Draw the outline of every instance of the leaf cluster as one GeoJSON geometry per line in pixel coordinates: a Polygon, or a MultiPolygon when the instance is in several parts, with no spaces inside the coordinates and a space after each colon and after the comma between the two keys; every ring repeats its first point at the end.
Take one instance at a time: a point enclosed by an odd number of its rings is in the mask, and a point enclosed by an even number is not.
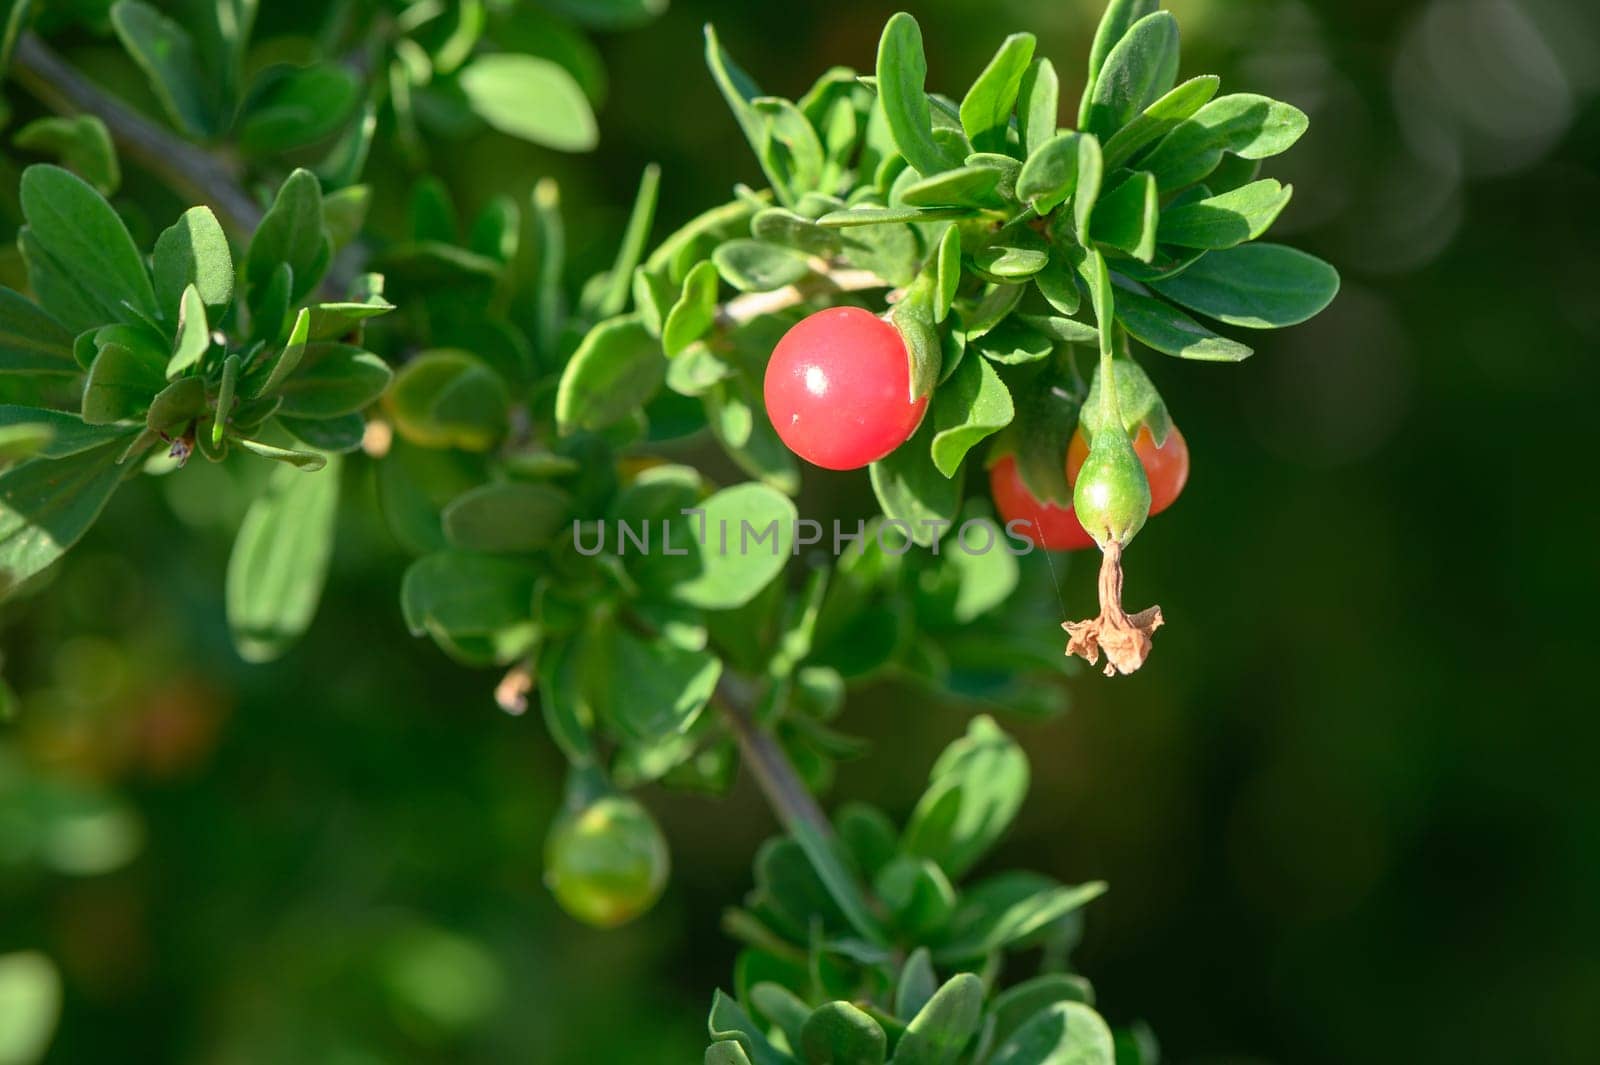
{"type": "Polygon", "coordinates": [[[710,1011],[708,1065],[803,1063],[1006,1065],[1147,1060],[1130,1032],[1117,1039],[1095,1009],[1092,986],[1069,968],[1070,951],[1077,940],[1082,906],[1103,892],[1104,884],[1063,885],[1038,874],[1009,872],[961,883],[1006,830],[1028,791],[1028,763],[1019,746],[984,715],[935,762],[927,788],[902,829],[876,808],[857,803],[840,809],[830,835],[803,825],[763,846],[755,861],[755,887],[743,907],[728,911],[727,929],[746,944],[736,963],[734,996],[718,992],[710,1011]],[[1007,988],[1000,987],[1006,957],[1030,950],[1040,951],[1043,972],[1007,988]]]}

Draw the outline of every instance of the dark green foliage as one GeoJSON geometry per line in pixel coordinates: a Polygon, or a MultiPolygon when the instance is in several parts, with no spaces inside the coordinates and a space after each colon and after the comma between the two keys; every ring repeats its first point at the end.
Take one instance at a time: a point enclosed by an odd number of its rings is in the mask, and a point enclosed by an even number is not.
{"type": "Polygon", "coordinates": [[[724,926],[745,944],[737,970],[769,975],[739,989],[739,1002],[720,993],[711,1014],[708,1063],[727,1059],[734,1043],[753,1060],[811,1065],[841,1062],[955,1065],[993,1061],[1032,1065],[1054,1062],[1111,1063],[1111,1032],[1093,1009],[1089,984],[1061,969],[1079,932],[1078,909],[1103,891],[1101,883],[1067,887],[1033,874],[999,874],[960,890],[954,884],[1005,832],[1027,791],[1028,764],[1018,745],[982,715],[934,766],[928,788],[899,838],[882,812],[858,805],[845,808],[834,821],[838,840],[824,845],[837,874],[807,858],[814,851],[792,837],[769,842],[756,860],[756,885],[742,908],[729,911],[724,926]],[[995,987],[1003,956],[1046,944],[1052,971],[1003,991],[995,987]],[[860,905],[871,915],[870,938],[846,915],[860,905]]]}
{"type": "MultiPolygon", "coordinates": [[[[332,561],[354,466],[375,466],[376,499],[397,540],[416,555],[399,590],[405,626],[463,664],[507,670],[496,698],[518,714],[532,701],[576,776],[604,788],[660,783],[720,794],[730,788],[743,746],[760,741],[814,792],[864,746],[834,723],[851,686],[893,676],[954,704],[1044,714],[1060,709],[1063,659],[1039,567],[967,491],[969,461],[1011,452],[1039,496],[1065,502],[1065,443],[1081,417],[1101,453],[1132,461],[1124,433],[1146,424],[1163,439],[1171,418],[1125,340],[1190,359],[1236,361],[1250,352],[1188,316],[1254,329],[1296,325],[1324,308],[1339,286],[1331,266],[1260,238],[1287,203],[1290,190],[1232,165],[1284,152],[1306,129],[1303,113],[1260,96],[1218,96],[1215,78],[1180,83],[1177,21],[1151,4],[1112,3],[1092,57],[1080,131],[1058,129],[1059,79],[1029,33],[1011,35],[960,100],[930,92],[918,23],[899,13],[884,28],[872,77],[834,67],[794,102],[765,94],[706,28],[706,63],[766,178],[652,243],[660,173],[647,167],[610,265],[572,285],[560,197],[553,181],[484,198],[473,215],[427,167],[427,145],[483,128],[563,151],[595,146],[594,88],[558,18],[477,2],[407,5],[383,19],[333,18],[295,63],[251,52],[255,4],[225,2],[183,19],[138,0],[118,0],[105,16],[194,165],[235,194],[154,222],[112,203],[122,176],[108,124],[95,115],[37,119],[18,134],[18,147],[61,160],[21,172],[18,246],[28,293],[0,289],[0,369],[28,401],[0,406],[0,595],[19,591],[83,536],[122,481],[146,473],[179,476],[196,451],[211,464],[276,461],[239,520],[224,595],[234,646],[250,662],[283,656],[310,627],[332,561]],[[907,443],[871,467],[880,514],[839,535],[799,520],[800,469],[767,419],[760,387],[772,346],[804,314],[846,302],[884,311],[907,345],[911,398],[928,398],[930,414],[907,443]],[[376,203],[361,179],[380,129],[416,174],[408,204],[376,203]],[[680,458],[712,442],[751,480],[724,485],[680,458]],[[1085,344],[1103,356],[1092,392],[1075,362],[1085,344]],[[365,229],[369,207],[386,218],[387,240],[365,229]]],[[[899,832],[879,810],[849,807],[829,826],[785,809],[786,832],[757,855],[755,890],[727,922],[762,979],[714,1002],[708,1062],[1109,1064],[1112,1038],[1077,978],[1055,971],[1004,993],[996,987],[1003,958],[1039,946],[1057,970],[1077,936],[1077,910],[1103,889],[1010,872],[964,882],[1015,818],[1028,784],[1026,757],[986,715],[935,764],[928,789],[899,832]]],[[[633,24],[655,12],[651,2],[548,5],[595,25],[633,24]]],[[[630,918],[660,894],[665,842],[638,904],[586,915],[602,925],[630,918]]]]}

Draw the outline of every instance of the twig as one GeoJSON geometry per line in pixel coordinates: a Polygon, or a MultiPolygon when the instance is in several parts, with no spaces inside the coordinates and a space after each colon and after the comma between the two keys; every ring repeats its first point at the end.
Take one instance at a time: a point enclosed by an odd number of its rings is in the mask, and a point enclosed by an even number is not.
{"type": "Polygon", "coordinates": [[[782,824],[788,828],[798,823],[805,824],[824,835],[831,835],[830,823],[803,782],[781,746],[771,734],[761,729],[752,718],[741,695],[726,682],[718,685],[715,701],[739,744],[743,762],[749,769],[782,824]]]}
{"type": "MultiPolygon", "coordinates": [[[[765,292],[748,293],[737,297],[722,306],[719,311],[719,321],[725,325],[740,325],[762,316],[784,310],[813,298],[820,293],[862,291],[879,288],[893,288],[891,284],[870,271],[851,269],[827,269],[820,272],[821,284],[804,282],[765,292]]],[[[895,302],[892,292],[888,302],[895,302]]]]}
{"type": "Polygon", "coordinates": [[[253,231],[262,217],[262,209],[242,187],[236,169],[214,155],[191,144],[120,103],[63,60],[35,34],[29,31],[20,37],[13,58],[12,76],[25,90],[52,111],[63,114],[87,113],[101,118],[122,154],[188,197],[211,206],[225,226],[243,235],[253,231]]]}

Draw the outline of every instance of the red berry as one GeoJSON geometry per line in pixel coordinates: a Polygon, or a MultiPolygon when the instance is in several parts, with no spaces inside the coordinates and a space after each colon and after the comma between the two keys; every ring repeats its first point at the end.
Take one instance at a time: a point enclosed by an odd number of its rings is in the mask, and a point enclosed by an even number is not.
{"type": "Polygon", "coordinates": [[[994,464],[990,471],[991,494],[1003,522],[1011,533],[1032,543],[1037,547],[1053,551],[1067,551],[1094,548],[1096,544],[1077,519],[1071,506],[1061,506],[1041,501],[1034,497],[1022,480],[1014,456],[1007,455],[994,464]]]}
{"type": "MultiPolygon", "coordinates": [[[[1182,492],[1188,478],[1190,466],[1189,452],[1184,436],[1173,426],[1164,445],[1157,447],[1148,427],[1141,427],[1134,443],[1134,449],[1144,467],[1150,488],[1152,516],[1170,507],[1182,492]]],[[[1067,452],[1067,475],[1069,483],[1076,484],[1078,474],[1089,453],[1089,445],[1080,428],[1073,436],[1067,452]]]]}
{"type": "Polygon", "coordinates": [[[841,307],[816,312],[792,327],[775,347],[764,377],[764,399],[769,418],[786,445],[804,460],[829,470],[859,469],[887,455],[913,435],[927,407],[927,399],[910,400],[910,367],[906,346],[895,327],[859,307],[841,307]]]}

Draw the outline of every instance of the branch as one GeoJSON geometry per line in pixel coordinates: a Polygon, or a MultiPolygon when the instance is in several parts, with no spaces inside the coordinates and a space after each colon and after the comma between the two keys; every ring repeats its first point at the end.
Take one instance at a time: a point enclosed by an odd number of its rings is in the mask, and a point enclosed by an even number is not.
{"type": "Polygon", "coordinates": [[[62,59],[33,32],[27,32],[17,42],[11,72],[15,81],[47,108],[62,115],[85,113],[100,117],[123,155],[157,176],[188,199],[211,206],[225,225],[241,235],[254,231],[264,211],[242,187],[237,170],[213,154],[195,146],[119,102],[62,59]]]}
{"type": "MultiPolygon", "coordinates": [[[[818,270],[819,281],[803,282],[766,292],[749,293],[735,298],[719,308],[718,319],[724,326],[738,326],[762,316],[778,312],[805,302],[821,293],[862,291],[880,288],[894,288],[891,284],[870,271],[851,269],[834,269],[825,266],[818,270]]],[[[891,291],[887,302],[895,302],[898,296],[891,291]]]]}
{"type": "Polygon", "coordinates": [[[797,824],[805,824],[826,836],[833,834],[830,823],[803,782],[781,746],[772,735],[759,727],[751,716],[743,698],[725,681],[718,685],[714,699],[740,746],[743,762],[750,770],[782,825],[787,829],[797,824]]]}

